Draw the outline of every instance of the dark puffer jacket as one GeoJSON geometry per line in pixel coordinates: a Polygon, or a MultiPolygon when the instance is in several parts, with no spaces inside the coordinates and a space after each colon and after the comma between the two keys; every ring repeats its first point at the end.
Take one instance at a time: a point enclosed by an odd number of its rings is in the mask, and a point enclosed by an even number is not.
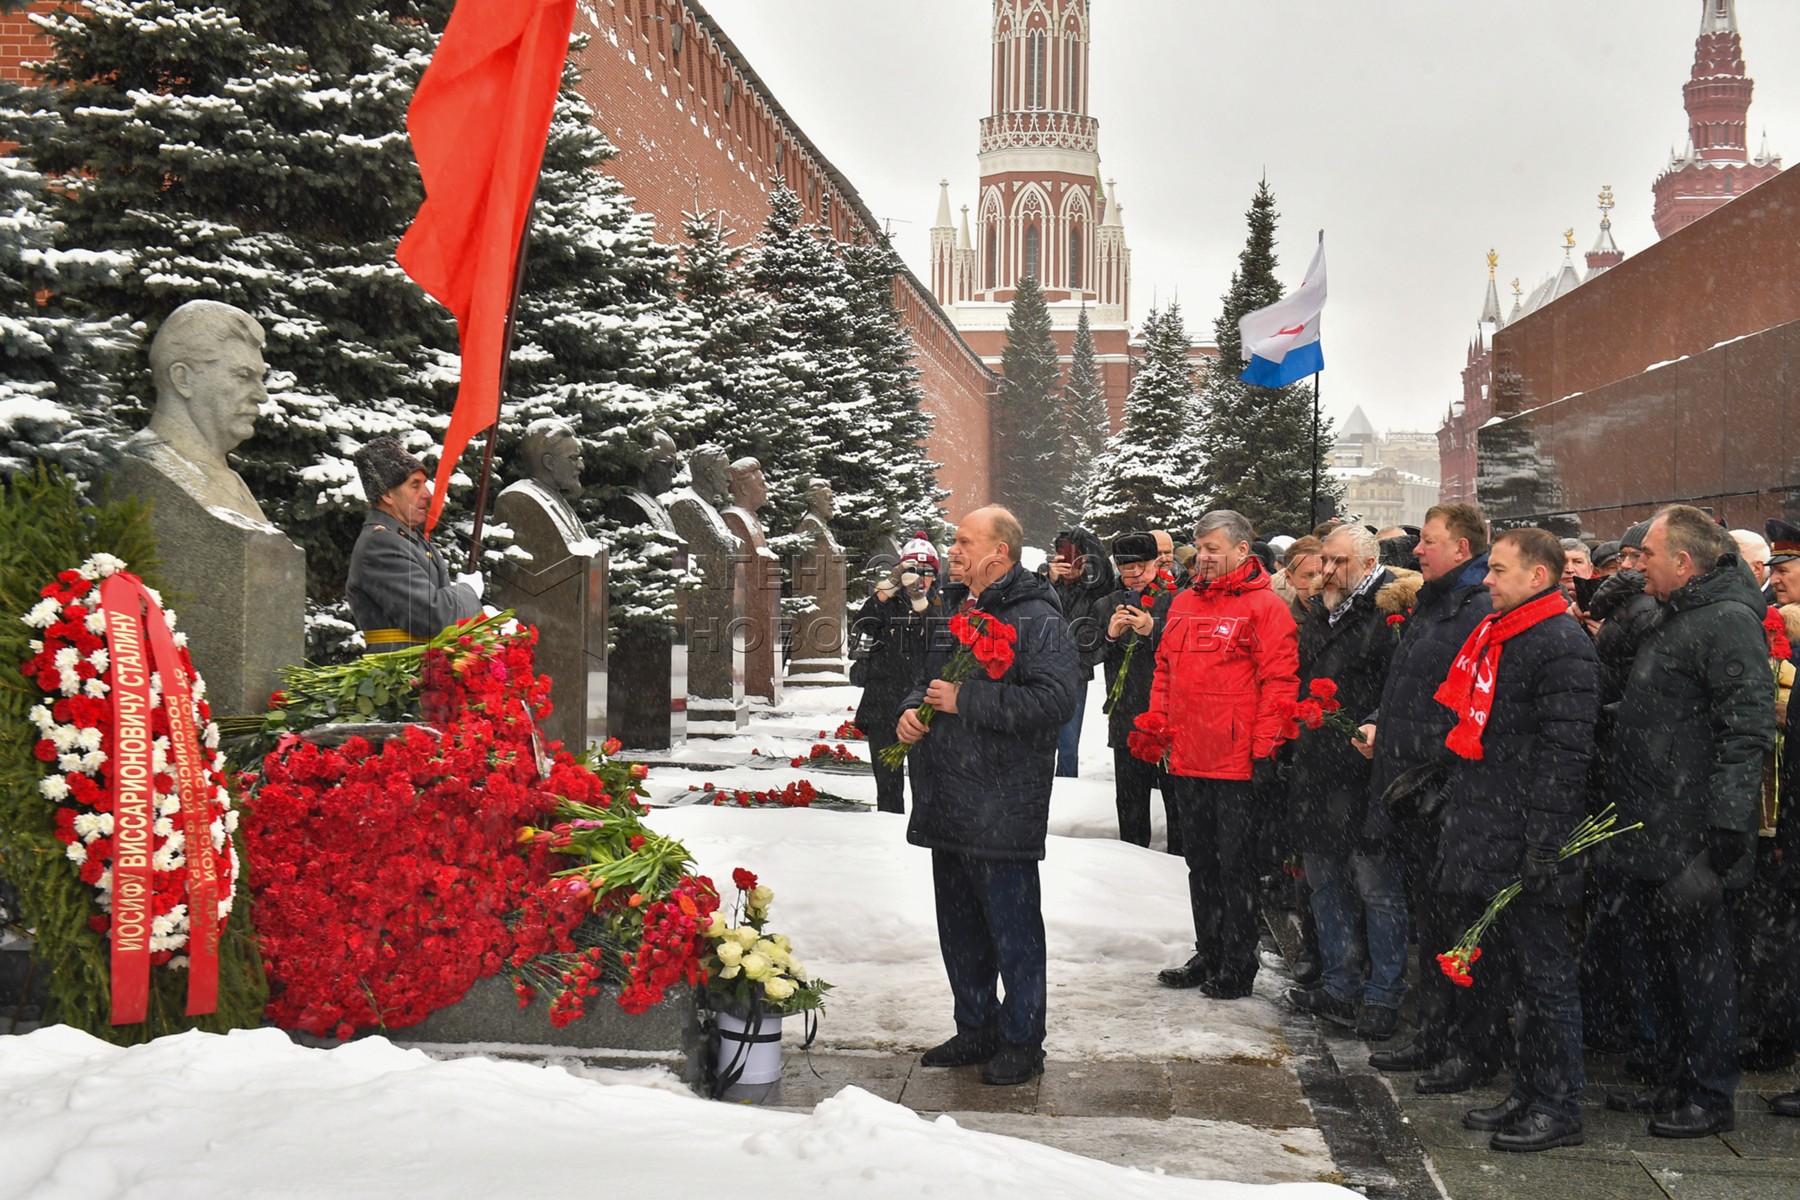
{"type": "MultiPolygon", "coordinates": [[[[1125,748],[1136,717],[1147,710],[1155,668],[1157,643],[1166,624],[1169,609],[1178,593],[1173,589],[1157,594],[1150,610],[1153,620],[1152,633],[1141,638],[1129,629],[1117,639],[1108,642],[1103,663],[1102,678],[1110,694],[1118,673],[1125,662],[1128,649],[1135,641],[1139,643],[1136,650],[1130,654],[1129,670],[1117,703],[1108,714],[1108,747],[1125,748]]],[[[1122,588],[1109,598],[1106,608],[1108,619],[1118,605],[1141,607],[1142,591],[1122,588]]]]}
{"type": "Polygon", "coordinates": [[[1456,719],[1432,697],[1472,629],[1493,610],[1484,582],[1489,559],[1484,553],[1448,575],[1423,584],[1392,655],[1379,709],[1365,718],[1377,725],[1364,832],[1370,840],[1386,844],[1401,832],[1379,800],[1390,784],[1406,769],[1431,762],[1447,763],[1452,756],[1444,742],[1456,719]]]}
{"type": "MultiPolygon", "coordinates": [[[[912,769],[919,780],[907,835],[912,844],[988,859],[1039,860],[1043,859],[1058,731],[1073,713],[1078,669],[1075,645],[1048,583],[1016,566],[979,595],[979,609],[1016,629],[1015,661],[1000,679],[992,680],[979,670],[960,687],[957,714],[936,714],[925,737],[911,750],[912,769]]],[[[949,632],[947,620],[935,624],[922,676],[902,705],[911,709],[922,702],[926,685],[940,674],[960,645],[949,632]]],[[[968,594],[965,587],[953,583],[944,591],[944,613],[955,614],[968,594]]]]}
{"type": "MultiPolygon", "coordinates": [[[[1636,653],[1658,618],[1661,605],[1644,591],[1644,575],[1636,570],[1623,570],[1603,581],[1595,591],[1587,611],[1590,617],[1603,622],[1594,639],[1600,665],[1600,697],[1603,710],[1621,699],[1636,653]]],[[[1603,735],[1608,723],[1603,715],[1602,724],[1603,735]]]]}
{"type": "MultiPolygon", "coordinates": [[[[1335,682],[1341,710],[1356,719],[1377,706],[1397,639],[1385,618],[1404,609],[1407,593],[1395,586],[1392,572],[1376,566],[1379,577],[1369,590],[1354,598],[1351,609],[1333,625],[1323,599],[1312,599],[1299,631],[1300,697],[1307,698],[1312,680],[1324,678],[1335,682]]],[[[1302,729],[1288,752],[1291,847],[1303,853],[1344,856],[1359,848],[1364,821],[1370,763],[1343,734],[1326,727],[1315,730],[1302,729]]]]}
{"type": "Polygon", "coordinates": [[[1663,882],[1681,871],[1702,849],[1707,828],[1741,832],[1746,852],[1725,881],[1728,887],[1746,887],[1752,868],[1750,849],[1758,824],[1764,755],[1774,741],[1774,684],[1762,622],[1768,606],[1738,556],[1729,553],[1708,574],[1695,578],[1670,597],[1636,655],[1623,695],[1615,709],[1607,788],[1624,826],[1641,820],[1646,828],[1610,840],[1603,848],[1606,867],[1629,878],[1663,882]]]}
{"type": "MultiPolygon", "coordinates": [[[[1436,879],[1439,892],[1486,899],[1518,878],[1527,846],[1559,849],[1586,812],[1586,779],[1598,706],[1598,662],[1590,637],[1575,619],[1564,612],[1528,628],[1502,644],[1494,683],[1491,716],[1482,736],[1483,758],[1474,761],[1455,756],[1445,799],[1436,879]]],[[[1567,905],[1579,900],[1581,861],[1565,861],[1554,883],[1537,897],[1544,903],[1567,905]]]]}
{"type": "Polygon", "coordinates": [[[853,623],[853,637],[867,645],[867,680],[854,719],[856,726],[865,731],[875,728],[891,729],[924,666],[932,622],[943,614],[941,594],[935,582],[928,592],[925,612],[916,612],[904,588],[885,600],[874,594],[866,600],[853,623]]]}
{"type": "Polygon", "coordinates": [[[1106,630],[1119,580],[1112,567],[1108,547],[1086,527],[1076,526],[1068,532],[1080,557],[1081,573],[1066,580],[1052,583],[1055,599],[1069,624],[1079,657],[1080,680],[1092,680],[1096,666],[1103,661],[1107,647],[1106,630]]]}

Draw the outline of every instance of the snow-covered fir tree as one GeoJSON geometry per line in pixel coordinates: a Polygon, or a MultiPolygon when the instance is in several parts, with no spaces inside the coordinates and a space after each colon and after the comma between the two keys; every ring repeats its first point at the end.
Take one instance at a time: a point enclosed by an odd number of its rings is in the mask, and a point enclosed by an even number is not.
{"type": "Polygon", "coordinates": [[[1214,329],[1220,355],[1209,368],[1201,406],[1200,440],[1204,467],[1200,482],[1213,507],[1235,509],[1249,518],[1260,534],[1309,533],[1317,521],[1308,507],[1316,470],[1320,512],[1337,511],[1343,489],[1326,472],[1327,454],[1332,441],[1331,423],[1322,416],[1315,437],[1312,384],[1298,383],[1272,390],[1240,382],[1243,363],[1238,322],[1247,313],[1270,305],[1285,294],[1276,274],[1275,235],[1278,216],[1267,180],[1261,182],[1247,214],[1248,236],[1214,329]]]}
{"type": "MultiPolygon", "coordinates": [[[[895,285],[903,264],[884,238],[844,247],[844,260],[853,282],[854,344],[868,372],[868,385],[874,401],[876,432],[885,450],[889,482],[888,504],[865,515],[861,540],[846,540],[845,544],[871,554],[887,539],[902,541],[917,530],[940,542],[947,527],[941,503],[949,493],[937,484],[937,464],[929,459],[925,447],[934,423],[926,409],[912,338],[901,323],[895,304],[895,285]]],[[[851,515],[840,512],[839,522],[851,515]]]]}
{"type": "MultiPolygon", "coordinates": [[[[170,310],[193,298],[235,303],[260,320],[267,337],[269,403],[234,461],[270,517],[308,551],[308,590],[316,608],[339,599],[363,501],[349,454],[370,436],[393,432],[422,452],[436,442],[454,380],[454,324],[393,263],[394,246],[421,198],[417,172],[403,129],[405,109],[450,5],[445,1],[349,0],[325,8],[298,0],[94,0],[44,21],[54,47],[40,87],[20,89],[0,114],[0,140],[24,117],[37,113],[23,149],[57,193],[58,250],[119,256],[116,273],[66,281],[60,302],[70,314],[97,321],[124,316],[151,334],[170,310]]],[[[145,421],[152,396],[146,355],[121,359],[113,377],[119,421],[133,430],[145,421]]]]}
{"type": "Polygon", "coordinates": [[[1019,279],[1008,317],[1007,342],[1002,354],[1002,374],[991,416],[992,488],[997,501],[1009,507],[1022,524],[1027,544],[1047,544],[1058,528],[1058,514],[1070,469],[1065,453],[1060,391],[1061,374],[1047,306],[1038,280],[1028,275],[1019,279]]]}
{"type": "MultiPolygon", "coordinates": [[[[573,503],[591,534],[604,537],[609,549],[611,617],[615,628],[673,629],[677,589],[692,582],[678,565],[675,541],[639,522],[619,522],[620,493],[636,484],[658,430],[685,447],[714,423],[720,406],[701,375],[697,350],[703,339],[701,315],[679,298],[676,252],[654,242],[652,218],[636,212],[618,181],[597,168],[614,153],[574,86],[577,77],[571,67],[553,116],[533,213],[497,443],[509,477],[529,474],[515,453],[526,426],[538,418],[555,417],[572,424],[585,447],[584,492],[573,503]]],[[[464,456],[463,470],[472,477],[480,468],[479,439],[464,456]]]]}
{"type": "Polygon", "coordinates": [[[136,350],[139,341],[122,318],[91,320],[72,315],[61,306],[61,293],[79,279],[112,274],[126,265],[125,256],[114,253],[63,252],[54,247],[61,224],[52,216],[42,177],[21,159],[0,155],[0,474],[9,475],[43,461],[84,479],[97,478],[111,450],[128,433],[113,414],[116,396],[100,363],[136,350]]]}
{"type": "Polygon", "coordinates": [[[1067,475],[1058,511],[1061,525],[1083,523],[1093,500],[1100,461],[1105,453],[1110,429],[1110,420],[1088,314],[1084,305],[1079,315],[1068,376],[1063,387],[1063,419],[1067,475]]]}
{"type": "Polygon", "coordinates": [[[1190,528],[1206,505],[1196,483],[1196,446],[1193,434],[1196,393],[1193,369],[1188,359],[1189,342],[1178,304],[1172,303],[1163,311],[1151,311],[1143,327],[1144,351],[1126,400],[1121,428],[1109,441],[1098,465],[1093,501],[1088,512],[1089,525],[1103,537],[1158,528],[1174,531],[1190,528]]]}

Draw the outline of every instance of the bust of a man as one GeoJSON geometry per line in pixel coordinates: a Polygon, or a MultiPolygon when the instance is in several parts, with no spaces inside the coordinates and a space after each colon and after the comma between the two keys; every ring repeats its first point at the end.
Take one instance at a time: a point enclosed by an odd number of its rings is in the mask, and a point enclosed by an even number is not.
{"type": "Polygon", "coordinates": [[[583,450],[574,428],[565,421],[548,417],[530,423],[521,444],[521,465],[527,477],[505,489],[496,502],[496,515],[512,527],[518,546],[537,560],[549,548],[566,553],[585,542],[586,532],[570,501],[582,494],[583,450]],[[557,548],[552,539],[562,542],[557,548]]]}
{"type": "Polygon", "coordinates": [[[759,460],[752,457],[746,457],[732,462],[729,467],[733,505],[754,515],[767,503],[766,486],[759,460]]]}
{"type": "Polygon", "coordinates": [[[256,499],[228,461],[228,454],[252,435],[261,403],[267,398],[264,386],[263,329],[250,315],[232,305],[198,299],[181,305],[161,324],[149,351],[156,401],[148,426],[127,441],[124,452],[147,463],[209,510],[233,512],[262,524],[268,523],[256,499]]]}
{"type": "Polygon", "coordinates": [[[639,486],[642,491],[653,497],[666,493],[672,487],[677,460],[677,448],[671,437],[665,432],[659,429],[654,432],[650,458],[640,475],[639,486]]]}
{"type": "Polygon", "coordinates": [[[729,461],[725,449],[715,444],[708,443],[696,448],[689,457],[693,489],[699,498],[715,508],[726,507],[730,501],[731,481],[729,461]]]}
{"type": "Polygon", "coordinates": [[[820,523],[827,524],[835,514],[835,503],[833,490],[828,480],[815,477],[808,490],[807,497],[810,515],[817,518],[820,523]]]}

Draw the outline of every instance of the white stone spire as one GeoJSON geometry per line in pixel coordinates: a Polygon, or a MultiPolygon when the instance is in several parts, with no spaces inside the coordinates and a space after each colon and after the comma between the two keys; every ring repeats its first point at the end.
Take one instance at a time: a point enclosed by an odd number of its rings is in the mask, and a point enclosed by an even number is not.
{"type": "Polygon", "coordinates": [[[1735,0],[1703,0],[1703,11],[1700,32],[1701,37],[1711,34],[1734,34],[1738,32],[1735,13],[1735,0]]]}
{"type": "Polygon", "coordinates": [[[948,192],[948,180],[944,179],[940,181],[940,195],[934,228],[947,228],[952,226],[950,199],[948,192]]]}

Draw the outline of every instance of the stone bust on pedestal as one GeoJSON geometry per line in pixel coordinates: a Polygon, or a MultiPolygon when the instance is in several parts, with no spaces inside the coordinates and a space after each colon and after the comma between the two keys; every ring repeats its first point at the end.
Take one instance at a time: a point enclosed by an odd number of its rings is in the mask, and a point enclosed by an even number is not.
{"type": "Polygon", "coordinates": [[[267,520],[258,501],[227,459],[229,454],[252,435],[264,390],[263,328],[246,312],[218,301],[193,300],[179,306],[159,326],[149,351],[156,401],[148,426],[127,440],[108,490],[148,500],[164,581],[176,596],[196,667],[206,679],[214,709],[223,716],[263,712],[284,667],[304,660],[305,554],[267,520]]]}
{"type": "Polygon", "coordinates": [[[834,514],[835,500],[829,481],[814,477],[807,492],[809,511],[795,531],[804,545],[792,558],[790,569],[794,595],[811,600],[811,608],[795,617],[787,679],[791,685],[845,685],[849,684],[846,651],[846,593],[847,559],[828,524],[834,514]]]}
{"type": "Polygon", "coordinates": [[[667,508],[689,551],[690,569],[700,577],[699,589],[681,594],[682,615],[688,634],[688,729],[691,736],[728,736],[747,724],[742,627],[744,618],[745,578],[741,543],[726,524],[718,509],[729,504],[729,468],[726,450],[709,443],[695,449],[690,458],[691,486],[674,491],[667,508]]]}
{"type": "MultiPolygon", "coordinates": [[[[686,738],[687,664],[685,631],[678,623],[673,627],[622,626],[616,630],[608,674],[608,733],[633,748],[662,749],[682,742],[686,738]]],[[[676,462],[676,445],[667,434],[659,430],[653,435],[650,455],[634,488],[622,489],[608,507],[607,516],[624,530],[633,527],[656,531],[658,539],[676,548],[676,566],[686,567],[686,547],[659,496],[671,490],[676,462]]]]}
{"type": "Polygon", "coordinates": [[[728,528],[741,540],[746,579],[745,631],[745,692],[777,704],[781,695],[780,646],[780,614],[781,566],[767,545],[765,532],[757,513],[767,502],[766,486],[758,459],[742,458],[729,465],[733,505],[723,513],[728,528]]]}
{"type": "Polygon", "coordinates": [[[515,548],[526,556],[523,561],[510,556],[495,571],[495,603],[516,611],[520,620],[538,628],[537,666],[552,682],[552,711],[544,724],[549,735],[574,750],[606,738],[607,555],[603,543],[589,537],[570,501],[582,494],[583,451],[574,428],[562,420],[541,419],[528,426],[521,447],[522,465],[528,476],[503,490],[495,501],[494,518],[511,529],[515,548]]]}

